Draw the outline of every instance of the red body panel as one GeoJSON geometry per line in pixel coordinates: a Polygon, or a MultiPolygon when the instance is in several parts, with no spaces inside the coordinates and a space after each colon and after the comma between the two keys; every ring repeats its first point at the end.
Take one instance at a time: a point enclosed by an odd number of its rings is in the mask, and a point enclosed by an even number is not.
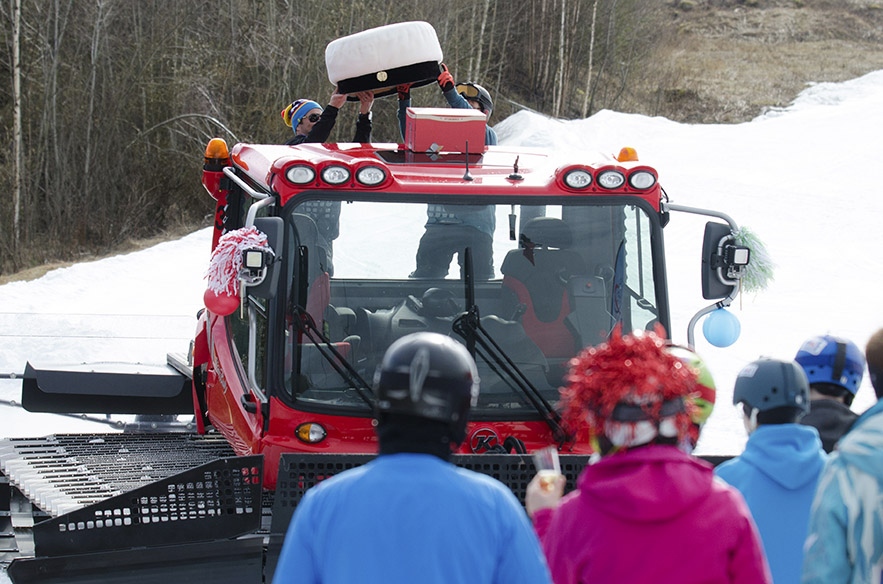
{"type": "Polygon", "coordinates": [[[246,394],[244,381],[245,374],[241,369],[236,358],[231,353],[224,318],[214,317],[210,320],[211,340],[211,356],[206,385],[206,399],[209,421],[227,440],[238,455],[260,454],[261,446],[262,423],[260,409],[255,413],[246,412],[242,403],[242,396],[246,394]]]}

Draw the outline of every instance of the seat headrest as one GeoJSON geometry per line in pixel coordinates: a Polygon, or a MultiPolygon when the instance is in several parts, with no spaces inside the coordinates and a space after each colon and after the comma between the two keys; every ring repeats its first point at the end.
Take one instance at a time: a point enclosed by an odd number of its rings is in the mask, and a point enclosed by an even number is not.
{"type": "Polygon", "coordinates": [[[560,219],[552,217],[537,217],[527,222],[523,227],[520,239],[520,246],[525,248],[527,243],[546,248],[552,248],[563,249],[571,247],[573,241],[571,229],[567,223],[560,219]]]}

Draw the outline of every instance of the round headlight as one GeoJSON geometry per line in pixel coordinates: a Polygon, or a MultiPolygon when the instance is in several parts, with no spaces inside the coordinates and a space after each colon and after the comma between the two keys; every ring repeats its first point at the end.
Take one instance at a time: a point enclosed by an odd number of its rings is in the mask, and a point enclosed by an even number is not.
{"type": "Polygon", "coordinates": [[[323,441],[327,435],[327,431],[318,423],[307,422],[301,424],[296,428],[295,433],[296,437],[302,441],[309,444],[314,444],[323,441]]]}
{"type": "Polygon", "coordinates": [[[314,169],[308,166],[302,165],[296,165],[286,169],[286,177],[291,182],[299,185],[308,184],[314,181],[316,174],[314,169]]]}
{"type": "Polygon", "coordinates": [[[567,186],[574,189],[583,189],[589,187],[592,182],[592,175],[587,170],[577,169],[568,172],[564,177],[564,181],[567,186]]]}
{"type": "Polygon", "coordinates": [[[350,172],[346,167],[335,165],[324,168],[321,172],[322,180],[331,185],[339,185],[347,182],[350,178],[350,172]]]}
{"type": "Polygon", "coordinates": [[[621,172],[613,170],[610,170],[599,173],[597,180],[599,185],[606,189],[613,189],[621,187],[625,181],[625,177],[621,172]]]}
{"type": "Polygon", "coordinates": [[[366,166],[359,169],[356,173],[356,178],[358,182],[367,186],[374,186],[383,182],[386,178],[386,174],[384,170],[378,167],[372,166],[366,166]]]}
{"type": "Polygon", "coordinates": [[[631,187],[637,189],[642,190],[650,188],[655,184],[656,180],[655,176],[650,171],[636,171],[629,176],[628,182],[631,187]]]}

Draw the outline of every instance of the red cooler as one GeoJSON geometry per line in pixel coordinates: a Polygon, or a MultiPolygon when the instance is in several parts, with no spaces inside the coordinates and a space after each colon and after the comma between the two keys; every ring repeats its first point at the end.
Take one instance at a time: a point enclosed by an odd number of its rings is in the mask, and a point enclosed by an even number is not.
{"type": "Polygon", "coordinates": [[[406,147],[413,152],[460,152],[483,153],[485,148],[486,115],[479,110],[471,109],[437,108],[407,108],[406,147]]]}

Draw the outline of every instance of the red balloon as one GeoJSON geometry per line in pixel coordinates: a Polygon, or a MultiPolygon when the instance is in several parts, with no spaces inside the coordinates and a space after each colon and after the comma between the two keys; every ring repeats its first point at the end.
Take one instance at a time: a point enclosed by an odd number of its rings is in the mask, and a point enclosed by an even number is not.
{"type": "Polygon", "coordinates": [[[238,295],[229,295],[225,293],[217,294],[209,288],[204,292],[204,303],[207,309],[211,312],[218,315],[225,316],[233,313],[239,307],[240,300],[238,295]]]}

